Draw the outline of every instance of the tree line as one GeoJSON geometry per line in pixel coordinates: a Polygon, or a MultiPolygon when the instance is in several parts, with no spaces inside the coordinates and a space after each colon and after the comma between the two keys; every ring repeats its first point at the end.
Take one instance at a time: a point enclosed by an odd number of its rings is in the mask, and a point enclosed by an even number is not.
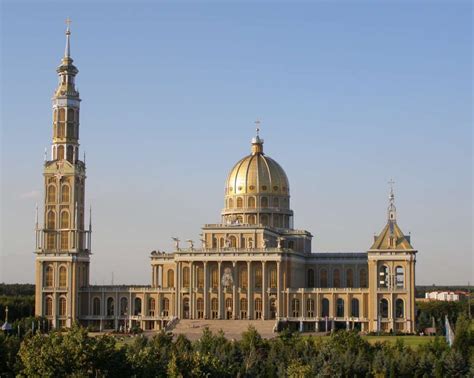
{"type": "Polygon", "coordinates": [[[467,377],[474,375],[474,336],[468,318],[460,316],[456,324],[456,336],[453,347],[449,347],[443,338],[437,338],[414,349],[404,344],[402,336],[395,344],[385,343],[371,344],[353,331],[336,331],[328,337],[306,336],[285,331],[273,339],[263,339],[254,328],[249,328],[238,341],[227,339],[222,332],[214,333],[205,328],[200,339],[192,342],[182,335],[173,338],[173,334],[162,332],[150,338],[138,336],[130,343],[123,343],[112,335],[90,336],[87,330],[78,326],[64,332],[54,331],[48,334],[28,333],[22,340],[16,336],[0,335],[0,376],[69,377],[75,376],[94,377],[257,377],[433,377],[467,377]]]}

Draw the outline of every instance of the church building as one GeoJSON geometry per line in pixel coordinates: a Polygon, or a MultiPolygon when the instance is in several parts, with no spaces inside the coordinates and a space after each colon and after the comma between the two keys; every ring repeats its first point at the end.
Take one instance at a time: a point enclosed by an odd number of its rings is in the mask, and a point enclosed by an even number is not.
{"type": "Polygon", "coordinates": [[[150,253],[151,274],[149,286],[108,285],[100,286],[90,284],[91,239],[92,228],[89,213],[89,225],[85,225],[85,193],[86,165],[79,155],[80,96],[74,84],[78,71],[70,54],[70,28],[66,32],[66,49],[58,70],[59,83],[53,98],[51,158],[44,161],[44,213],[41,227],[37,214],[36,227],[36,315],[45,317],[53,328],[71,327],[75,322],[103,331],[140,327],[144,330],[168,329],[182,319],[222,320],[223,324],[239,319],[273,321],[277,329],[287,325],[306,331],[328,331],[334,329],[358,329],[365,332],[377,331],[410,333],[415,331],[415,264],[417,251],[412,247],[410,237],[404,234],[398,226],[393,187],[390,192],[385,225],[366,252],[337,253],[313,252],[310,231],[294,229],[288,177],[282,167],[264,152],[264,142],[259,133],[251,140],[250,153],[235,164],[227,175],[221,223],[203,225],[199,248],[191,240],[185,245],[176,237],[174,250],[167,252],[154,251],[150,253]]]}

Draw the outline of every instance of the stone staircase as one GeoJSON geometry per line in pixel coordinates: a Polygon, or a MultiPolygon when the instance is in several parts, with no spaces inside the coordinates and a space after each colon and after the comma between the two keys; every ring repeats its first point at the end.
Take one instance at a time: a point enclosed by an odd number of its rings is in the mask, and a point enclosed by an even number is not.
{"type": "Polygon", "coordinates": [[[249,326],[254,326],[263,338],[271,338],[276,336],[277,334],[273,332],[275,325],[275,320],[213,320],[197,319],[195,320],[181,319],[172,331],[174,335],[183,334],[190,340],[197,340],[202,334],[203,330],[207,327],[214,333],[215,333],[222,329],[228,339],[240,340],[241,334],[247,330],[249,326]]]}

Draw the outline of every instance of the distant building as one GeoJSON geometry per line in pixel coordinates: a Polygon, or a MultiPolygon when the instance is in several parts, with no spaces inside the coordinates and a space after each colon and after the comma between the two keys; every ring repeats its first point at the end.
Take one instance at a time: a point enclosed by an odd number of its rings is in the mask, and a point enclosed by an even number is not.
{"type": "Polygon", "coordinates": [[[258,133],[251,141],[251,153],[237,162],[227,176],[221,223],[203,225],[199,249],[190,239],[184,248],[176,237],[174,250],[170,252],[153,251],[150,255],[151,269],[151,286],[112,285],[102,286],[90,285],[91,225],[85,227],[85,193],[86,165],[79,155],[79,122],[80,98],[75,86],[76,68],[70,55],[70,32],[68,27],[65,54],[58,69],[59,83],[53,98],[52,130],[53,134],[51,157],[44,162],[44,204],[43,225],[36,224],[36,314],[47,318],[53,328],[69,327],[75,322],[102,330],[126,329],[137,326],[147,330],[157,330],[178,319],[222,319],[222,325],[235,319],[247,319],[290,323],[302,330],[327,331],[336,328],[354,328],[364,331],[384,331],[413,332],[415,317],[415,274],[416,250],[412,247],[410,238],[398,227],[393,189],[390,193],[386,224],[367,251],[344,253],[313,252],[311,243],[313,236],[309,231],[294,229],[288,177],[282,167],[263,152],[263,142],[258,133]]]}
{"type": "Polygon", "coordinates": [[[446,301],[459,301],[461,296],[465,294],[464,292],[444,291],[431,291],[433,292],[429,292],[425,293],[425,299],[431,300],[446,301]]]}

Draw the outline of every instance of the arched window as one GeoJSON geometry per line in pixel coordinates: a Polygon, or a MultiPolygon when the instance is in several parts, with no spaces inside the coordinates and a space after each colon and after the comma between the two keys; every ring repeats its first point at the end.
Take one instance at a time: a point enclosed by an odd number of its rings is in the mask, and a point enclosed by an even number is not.
{"type": "Polygon", "coordinates": [[[59,120],[60,122],[64,122],[65,120],[65,114],[66,116],[65,110],[64,108],[60,108],[59,111],[59,120]]]}
{"type": "Polygon", "coordinates": [[[278,208],[279,206],[279,199],[278,197],[274,197],[273,200],[273,206],[274,208],[278,208]]]}
{"type": "Polygon", "coordinates": [[[229,319],[233,318],[232,317],[233,311],[233,302],[232,298],[226,298],[225,303],[226,318],[229,319]]]}
{"type": "Polygon", "coordinates": [[[314,270],[312,269],[308,269],[307,274],[307,287],[310,288],[314,288],[315,283],[314,270]]]}
{"type": "Polygon", "coordinates": [[[113,316],[114,314],[114,299],[111,297],[110,296],[107,300],[107,316],[113,316]]]}
{"type": "Polygon", "coordinates": [[[336,302],[336,316],[339,317],[344,317],[344,301],[342,298],[338,298],[336,302]]]}
{"type": "Polygon", "coordinates": [[[325,269],[321,269],[320,272],[320,287],[323,288],[327,288],[328,286],[328,277],[327,270],[325,269]]]}
{"type": "Polygon", "coordinates": [[[182,282],[184,288],[189,288],[190,286],[190,271],[188,267],[184,267],[183,269],[183,273],[182,282]]]}
{"type": "Polygon", "coordinates": [[[367,274],[367,270],[364,268],[360,270],[359,276],[360,280],[360,287],[363,288],[367,288],[368,283],[367,274]]]}
{"type": "Polygon", "coordinates": [[[74,110],[71,108],[69,108],[67,112],[67,121],[70,122],[74,122],[74,110]]]}
{"type": "Polygon", "coordinates": [[[59,300],[59,316],[66,316],[67,312],[66,305],[67,305],[66,298],[64,297],[60,297],[59,300]]]}
{"type": "Polygon", "coordinates": [[[243,224],[243,217],[239,215],[239,217],[238,215],[236,219],[237,223],[238,224],[243,224]]]}
{"type": "Polygon", "coordinates": [[[238,197],[236,202],[237,204],[237,208],[242,208],[243,206],[243,201],[242,197],[238,197]]]}
{"type": "MultiPolygon", "coordinates": [[[[66,159],[70,162],[72,163],[73,161],[74,149],[72,145],[68,145],[67,148],[67,154],[66,159]]],[[[71,128],[74,126],[70,125],[71,128]]],[[[71,131],[72,133],[72,130],[71,131]]]]}
{"type": "MultiPolygon", "coordinates": [[[[61,229],[65,229],[69,228],[69,214],[67,210],[66,210],[62,212],[61,211],[60,223],[60,227],[61,229]]],[[[65,250],[69,249],[69,233],[66,231],[60,233],[61,239],[61,250],[65,250]]]]}
{"type": "Polygon", "coordinates": [[[322,301],[321,312],[321,316],[324,317],[329,316],[329,300],[327,298],[323,298],[322,301]]]}
{"type": "Polygon", "coordinates": [[[229,198],[228,203],[228,208],[233,208],[233,199],[231,198],[229,198]]]}
{"type": "Polygon", "coordinates": [[[169,315],[169,299],[167,298],[163,298],[162,303],[162,314],[165,318],[166,317],[169,315]]]}
{"type": "Polygon", "coordinates": [[[346,270],[346,287],[351,288],[355,287],[354,286],[354,283],[353,270],[350,268],[346,270]]]}
{"type": "Polygon", "coordinates": [[[134,301],[134,315],[137,316],[142,314],[142,302],[141,298],[136,297],[134,301]]]}
{"type": "Polygon", "coordinates": [[[255,269],[255,288],[261,288],[262,286],[262,270],[261,266],[257,266],[255,269]]]}
{"type": "Polygon", "coordinates": [[[61,229],[65,229],[69,228],[69,213],[67,210],[63,210],[61,213],[60,226],[61,229]]]}
{"type": "Polygon", "coordinates": [[[49,287],[47,288],[53,287],[54,279],[53,280],[54,274],[54,269],[52,265],[48,265],[46,268],[45,273],[45,287],[49,287]]]}
{"type": "Polygon", "coordinates": [[[275,268],[270,268],[270,277],[269,284],[270,288],[277,288],[277,272],[275,268]]]}
{"type": "Polygon", "coordinates": [[[402,299],[398,298],[395,302],[395,314],[396,318],[403,318],[404,316],[404,302],[402,299]]]}
{"type": "Polygon", "coordinates": [[[219,239],[219,246],[222,250],[224,248],[225,244],[225,240],[223,237],[219,239]]]}
{"type": "Polygon", "coordinates": [[[65,266],[61,266],[59,269],[59,287],[63,288],[67,286],[67,270],[65,266]]]}
{"type": "Polygon", "coordinates": [[[255,309],[254,307],[255,319],[261,319],[262,315],[262,302],[261,298],[256,298],[254,303],[255,309]]]}
{"type": "Polygon", "coordinates": [[[268,225],[268,216],[264,214],[260,216],[260,223],[265,226],[266,225],[268,225]]]}
{"type": "Polygon", "coordinates": [[[299,299],[294,298],[292,301],[292,316],[295,317],[299,317],[300,309],[300,303],[299,299]]]}
{"type": "Polygon", "coordinates": [[[266,197],[262,197],[261,200],[261,207],[263,208],[267,208],[268,206],[268,198],[266,197]]]}
{"type": "Polygon", "coordinates": [[[203,298],[198,298],[197,301],[197,315],[198,319],[203,319],[204,317],[204,302],[203,298]]]}
{"type": "Polygon", "coordinates": [[[236,248],[237,246],[237,238],[234,236],[230,236],[229,239],[230,243],[230,247],[232,248],[236,248]]]}
{"type": "Polygon", "coordinates": [[[167,287],[170,288],[174,287],[174,271],[172,269],[168,269],[167,274],[167,287]]]}
{"type": "Polygon", "coordinates": [[[100,315],[100,299],[97,297],[96,296],[93,300],[93,315],[98,316],[100,315]]]}
{"type": "Polygon", "coordinates": [[[240,287],[243,289],[247,289],[248,281],[248,277],[247,270],[244,266],[240,271],[240,275],[239,279],[240,287]]]}
{"type": "Polygon", "coordinates": [[[45,301],[45,315],[48,316],[52,316],[53,314],[53,302],[52,298],[48,296],[45,301]]]}
{"type": "Polygon", "coordinates": [[[70,190],[69,185],[65,184],[63,184],[61,188],[61,202],[66,203],[68,203],[70,199],[70,190]]]}
{"type": "Polygon", "coordinates": [[[399,288],[403,288],[404,286],[404,268],[401,266],[397,266],[395,270],[396,278],[396,287],[399,288]]]}
{"type": "Polygon", "coordinates": [[[155,316],[156,304],[156,302],[154,298],[149,298],[148,301],[148,312],[149,316],[155,316]]]}
{"type": "Polygon", "coordinates": [[[123,316],[128,314],[128,299],[126,297],[122,297],[120,301],[120,315],[122,315],[123,316]]]}
{"type": "Polygon", "coordinates": [[[359,317],[359,300],[355,298],[354,297],[351,301],[351,316],[354,317],[359,317]]]}
{"type": "Polygon", "coordinates": [[[54,185],[50,185],[48,186],[48,190],[47,199],[48,203],[54,203],[56,200],[56,186],[54,185]]]}
{"type": "Polygon", "coordinates": [[[255,197],[249,197],[248,200],[248,207],[251,208],[255,208],[256,204],[255,197]]]}
{"type": "Polygon", "coordinates": [[[333,270],[333,287],[335,288],[339,288],[341,286],[340,271],[340,270],[336,268],[336,269],[333,270]]]}
{"type": "Polygon", "coordinates": [[[256,223],[256,219],[255,215],[249,215],[248,218],[248,223],[253,225],[254,224],[256,223]]]}
{"type": "Polygon", "coordinates": [[[240,303],[240,318],[242,319],[247,318],[248,304],[248,302],[246,298],[241,298],[240,303]]]}
{"type": "Polygon", "coordinates": [[[386,288],[388,287],[389,279],[389,270],[387,266],[386,265],[382,265],[379,267],[379,271],[378,286],[382,288],[386,288]]]}
{"type": "Polygon", "coordinates": [[[212,298],[211,303],[211,318],[213,319],[217,319],[218,317],[218,299],[216,298],[212,298]]]}
{"type": "Polygon", "coordinates": [[[216,288],[218,287],[219,279],[218,275],[218,271],[217,267],[212,267],[211,270],[211,286],[212,288],[216,288]]]}
{"type": "Polygon", "coordinates": [[[379,315],[383,318],[388,318],[389,310],[389,304],[387,299],[383,298],[382,298],[379,303],[379,315]]]}
{"type": "Polygon", "coordinates": [[[197,266],[197,287],[199,288],[203,288],[204,286],[204,271],[203,267],[199,266],[197,266]]]}
{"type": "Polygon", "coordinates": [[[310,298],[311,299],[307,299],[306,306],[307,313],[307,317],[314,317],[314,300],[310,298]]]}
{"type": "Polygon", "coordinates": [[[55,229],[55,212],[51,210],[49,210],[47,216],[47,225],[48,229],[52,229],[51,230],[55,229]]]}
{"type": "Polygon", "coordinates": [[[64,147],[63,145],[59,145],[57,149],[57,159],[59,160],[63,160],[64,158],[64,147]]]}

